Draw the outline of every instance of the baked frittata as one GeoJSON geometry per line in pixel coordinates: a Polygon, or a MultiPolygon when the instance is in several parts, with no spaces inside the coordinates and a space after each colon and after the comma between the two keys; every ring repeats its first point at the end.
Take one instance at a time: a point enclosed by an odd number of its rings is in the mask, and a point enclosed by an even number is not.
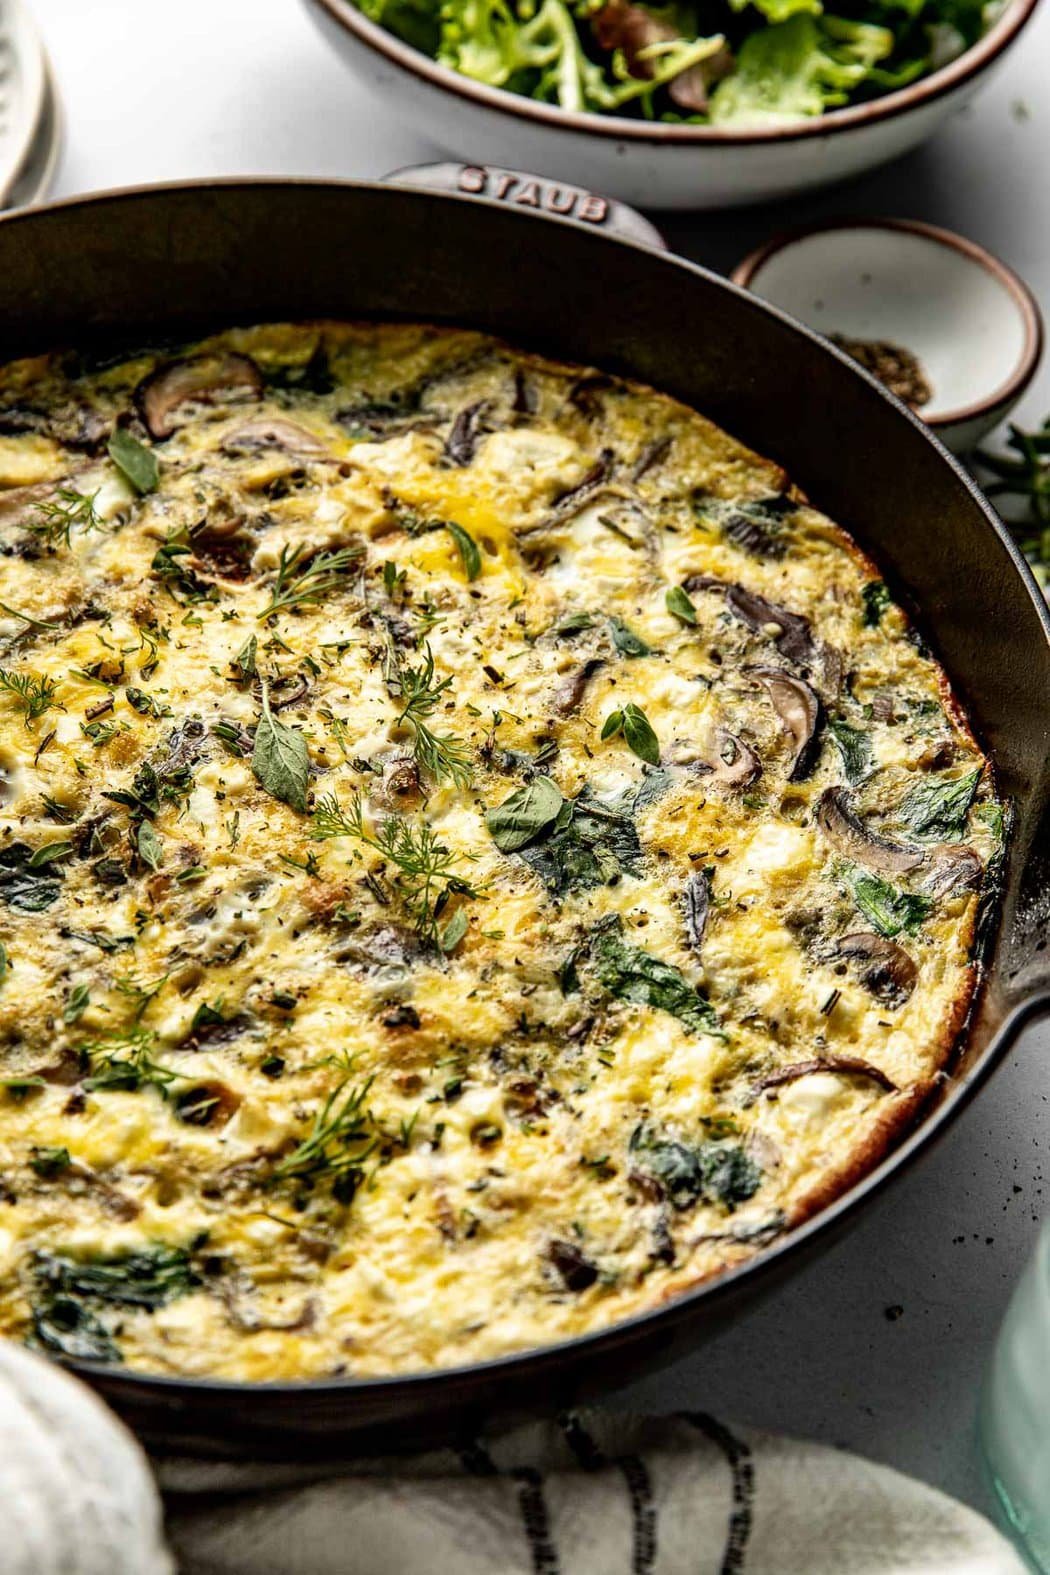
{"type": "Polygon", "coordinates": [[[909,1120],[948,1058],[973,988],[975,917],[1000,852],[1003,819],[988,768],[941,671],[858,548],[766,462],[685,406],[635,383],[526,355],[478,334],[423,326],[307,324],[237,329],[190,348],[114,360],[68,353],[21,361],[0,371],[0,1332],[70,1358],[246,1380],[396,1373],[466,1363],[576,1335],[649,1308],[753,1255],[856,1179],[909,1120]]]}

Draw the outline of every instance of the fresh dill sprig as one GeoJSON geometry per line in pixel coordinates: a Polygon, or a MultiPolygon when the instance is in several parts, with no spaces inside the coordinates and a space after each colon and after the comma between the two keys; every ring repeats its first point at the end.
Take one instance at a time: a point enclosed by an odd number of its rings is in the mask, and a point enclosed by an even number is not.
{"type": "Polygon", "coordinates": [[[1027,520],[1005,520],[1008,529],[1029,561],[1037,579],[1044,589],[1050,590],[1050,415],[1039,430],[1027,431],[1011,424],[1007,445],[1017,457],[1009,458],[982,450],[976,452],[976,460],[998,478],[984,489],[990,497],[1021,497],[1027,500],[1027,520]]]}
{"type": "Polygon", "coordinates": [[[362,548],[356,547],[343,548],[333,552],[321,552],[311,557],[308,548],[301,546],[282,549],[269,604],[256,616],[261,622],[281,611],[316,604],[329,594],[340,588],[346,576],[361,557],[362,548]]]}
{"type": "Polygon", "coordinates": [[[434,658],[430,645],[425,644],[423,660],[417,668],[405,667],[399,669],[397,676],[402,704],[398,719],[406,725],[412,733],[414,755],[421,768],[435,781],[450,779],[458,788],[469,785],[473,774],[469,752],[464,741],[454,735],[435,733],[428,724],[442,696],[451,686],[451,676],[436,680],[434,658]]]}
{"type": "Polygon", "coordinates": [[[155,980],[149,981],[141,981],[133,973],[129,972],[115,978],[113,982],[117,991],[128,998],[135,1006],[133,1022],[138,1025],[147,1008],[163,987],[170,976],[166,973],[155,980]]]}
{"type": "Polygon", "coordinates": [[[39,676],[32,673],[0,668],[0,691],[4,691],[15,697],[19,704],[27,727],[51,708],[66,709],[55,698],[57,682],[45,676],[39,676]]]}
{"type": "Polygon", "coordinates": [[[329,1095],[315,1116],[310,1133],[274,1167],[273,1176],[276,1181],[296,1179],[312,1183],[326,1179],[331,1181],[333,1195],[338,1202],[349,1203],[363,1178],[363,1163],[377,1148],[379,1140],[374,1120],[365,1103],[373,1078],[348,1089],[349,1078],[345,1078],[329,1095]]]}
{"type": "Polygon", "coordinates": [[[60,487],[53,497],[35,504],[37,518],[28,524],[28,529],[49,546],[56,547],[61,543],[69,547],[73,529],[78,528],[85,532],[101,527],[103,523],[94,508],[98,490],[88,496],[70,487],[60,487]]]}
{"type": "Polygon", "coordinates": [[[79,1048],[89,1061],[90,1073],[83,1083],[87,1091],[112,1090],[135,1091],[147,1085],[157,1086],[163,1094],[172,1082],[183,1079],[183,1075],[157,1061],[155,1035],[140,1024],[136,1023],[100,1040],[83,1044],[79,1048]]]}
{"type": "Polygon", "coordinates": [[[326,794],[318,800],[314,811],[312,837],[319,841],[349,835],[367,845],[396,867],[398,873],[394,884],[415,925],[418,935],[428,944],[444,948],[438,922],[452,894],[474,898],[478,890],[455,871],[460,857],[438,840],[432,828],[425,822],[414,823],[399,816],[391,816],[383,821],[374,835],[365,830],[360,794],[354,793],[348,811],[344,811],[333,794],[326,794]]]}

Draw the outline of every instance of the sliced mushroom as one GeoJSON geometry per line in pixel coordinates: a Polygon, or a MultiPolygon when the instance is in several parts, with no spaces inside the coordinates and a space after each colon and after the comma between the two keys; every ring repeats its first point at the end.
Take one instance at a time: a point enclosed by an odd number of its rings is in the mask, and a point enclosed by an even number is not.
{"type": "Polygon", "coordinates": [[[668,454],[672,446],[673,438],[669,435],[646,444],[635,463],[631,476],[632,481],[637,482],[650,470],[661,462],[668,454]]]}
{"type": "Polygon", "coordinates": [[[693,950],[699,954],[702,948],[710,906],[710,885],[707,875],[702,871],[696,871],[690,875],[686,885],[684,902],[686,930],[689,942],[693,950]]]}
{"type": "Polygon", "coordinates": [[[486,406],[486,401],[479,401],[460,410],[454,420],[444,448],[444,457],[451,464],[458,467],[468,467],[473,461],[479,440],[483,434],[482,422],[486,406]]]}
{"type": "Polygon", "coordinates": [[[897,875],[909,872],[925,863],[925,855],[921,850],[893,843],[870,832],[852,810],[848,792],[840,786],[826,789],[819,800],[815,818],[819,829],[837,851],[857,863],[882,875],[897,875]]]}
{"type": "Polygon", "coordinates": [[[818,696],[808,683],[777,668],[756,668],[751,671],[765,688],[784,729],[793,742],[794,753],[787,779],[793,781],[801,780],[811,772],[819,752],[819,730],[822,718],[822,706],[818,696]]]}
{"type": "Polygon", "coordinates": [[[710,773],[714,780],[730,787],[746,787],[760,775],[762,768],[760,760],[753,750],[736,735],[723,728],[718,728],[716,735],[718,753],[715,762],[709,762],[710,773]]]}
{"type": "Polygon", "coordinates": [[[837,946],[838,955],[860,962],[859,979],[864,988],[885,1007],[897,1008],[904,1004],[913,992],[917,976],[917,967],[912,958],[894,941],[870,932],[858,932],[844,936],[837,946]]]}
{"type": "Polygon", "coordinates": [[[298,458],[322,457],[327,451],[321,439],[298,424],[282,418],[261,417],[247,422],[225,435],[221,444],[222,451],[229,456],[254,456],[270,451],[280,451],[298,458]]]}
{"type": "Polygon", "coordinates": [[[781,1068],[758,1080],[750,1089],[747,1098],[749,1104],[764,1092],[791,1083],[807,1076],[824,1073],[863,1077],[871,1080],[888,1093],[898,1092],[898,1087],[882,1070],[861,1058],[833,1056],[822,1056],[781,1068]]]}
{"type": "Polygon", "coordinates": [[[597,1267],[574,1243],[560,1239],[554,1239],[549,1243],[546,1253],[547,1260],[560,1277],[566,1289],[578,1293],[590,1287],[598,1277],[597,1267]]]}
{"type": "Polygon", "coordinates": [[[577,709],[583,698],[587,685],[594,674],[603,665],[599,658],[591,658],[569,672],[554,689],[551,702],[553,709],[563,716],[567,716],[577,709]]]}
{"type": "Polygon", "coordinates": [[[197,1084],[179,1093],[174,1099],[174,1111],[177,1118],[185,1124],[202,1127],[214,1127],[225,1126],[232,1118],[241,1104],[240,1096],[226,1084],[215,1079],[197,1084]]]}
{"type": "Polygon", "coordinates": [[[709,590],[724,593],[728,610],[750,629],[771,639],[784,656],[799,665],[810,665],[816,661],[818,654],[807,619],[740,586],[708,575],[691,575],[685,581],[686,591],[709,590]]]}
{"type": "Polygon", "coordinates": [[[264,385],[260,370],[249,357],[235,353],[211,353],[171,363],[158,369],[144,379],[136,390],[135,399],[145,425],[154,439],[161,440],[170,437],[179,424],[178,413],[184,405],[212,405],[242,399],[256,399],[261,397],[264,385]]]}
{"type": "MultiPolygon", "coordinates": [[[[300,671],[296,673],[279,677],[268,682],[268,703],[271,711],[276,712],[292,706],[302,701],[309,691],[309,680],[304,672],[300,671]]],[[[262,681],[257,679],[253,686],[253,692],[260,706],[262,699],[262,681]]]]}
{"type": "Polygon", "coordinates": [[[941,845],[928,852],[928,870],[921,883],[923,892],[934,898],[941,898],[956,890],[972,890],[980,885],[984,871],[983,863],[975,851],[966,845],[941,845]]]}
{"type": "Polygon", "coordinates": [[[606,485],[611,472],[613,455],[607,448],[579,482],[556,497],[548,513],[540,520],[524,529],[519,534],[526,535],[547,530],[580,512],[606,485]]]}

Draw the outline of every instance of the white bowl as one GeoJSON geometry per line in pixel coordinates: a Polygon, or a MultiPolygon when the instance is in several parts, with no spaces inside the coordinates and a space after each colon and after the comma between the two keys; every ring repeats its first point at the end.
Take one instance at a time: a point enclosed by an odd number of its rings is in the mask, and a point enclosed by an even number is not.
{"type": "Polygon", "coordinates": [[[1013,408],[1036,372],[1042,354],[1043,328],[1039,307],[1026,284],[1005,264],[982,247],[949,231],[916,221],[874,218],[811,226],[774,239],[740,263],[731,278],[822,334],[894,343],[917,355],[931,385],[932,398],[916,412],[954,453],[965,454],[1013,408]]]}
{"type": "Polygon", "coordinates": [[[304,0],[310,14],[347,63],[380,100],[441,147],[471,159],[562,179],[648,208],[693,209],[742,204],[826,185],[898,156],[921,142],[971,98],[1032,15],[1039,0],[1010,0],[983,38],[950,64],[906,87],[870,102],[788,126],[741,131],[636,120],[568,111],[476,82],[437,63],[365,17],[350,0],[304,0]]]}

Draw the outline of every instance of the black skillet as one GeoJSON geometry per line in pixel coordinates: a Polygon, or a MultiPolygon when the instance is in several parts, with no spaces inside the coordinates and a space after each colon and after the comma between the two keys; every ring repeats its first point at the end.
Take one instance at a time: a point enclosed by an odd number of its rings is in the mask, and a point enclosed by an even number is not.
{"type": "MultiPolygon", "coordinates": [[[[657,250],[646,222],[542,182],[505,185],[502,201],[381,185],[259,180],[162,187],[64,202],[0,219],[0,356],[100,340],[130,344],[180,339],[206,327],[315,316],[425,319],[491,330],[525,347],[637,377],[682,398],[785,467],[815,503],[855,533],[917,616],[967,706],[1016,813],[1002,896],[987,931],[984,985],[952,1067],[906,1140],[836,1203],[731,1273],[649,1313],[577,1340],[468,1368],[383,1379],[252,1385],[153,1377],[115,1369],[80,1369],[141,1434],[170,1446],[252,1453],[412,1446],[450,1436],[480,1420],[556,1407],[595,1395],[694,1346],[827,1245],[950,1122],[1014,1043],[1024,1022],[1050,1008],[1050,614],[1026,567],[979,491],[919,422],[827,343],[723,279],[657,250]],[[569,206],[577,222],[541,214],[569,206]]],[[[499,196],[489,176],[453,170],[460,185],[499,196]]]]}

